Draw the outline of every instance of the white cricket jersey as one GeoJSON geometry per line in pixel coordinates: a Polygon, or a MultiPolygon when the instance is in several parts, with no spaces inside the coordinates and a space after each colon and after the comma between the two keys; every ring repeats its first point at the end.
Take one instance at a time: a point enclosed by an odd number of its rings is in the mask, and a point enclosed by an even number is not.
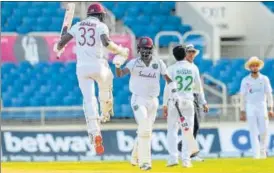
{"type": "Polygon", "coordinates": [[[109,35],[109,30],[107,26],[98,19],[94,17],[89,17],[79,22],[72,26],[70,30],[67,32],[70,34],[75,38],[76,46],[77,66],[93,64],[97,62],[98,60],[103,58],[103,54],[104,48],[103,44],[102,44],[100,36],[105,33],[108,37],[109,35]]]}
{"type": "Polygon", "coordinates": [[[268,93],[272,93],[272,89],[268,77],[262,74],[259,74],[258,78],[254,79],[251,75],[251,74],[242,79],[240,92],[245,98],[245,103],[248,104],[266,104],[266,94],[268,93]]]}
{"type": "Polygon", "coordinates": [[[203,94],[202,86],[200,76],[199,71],[196,65],[185,60],[181,61],[179,61],[169,67],[168,68],[168,74],[171,78],[172,80],[177,82],[177,87],[179,96],[183,97],[182,98],[194,101],[194,95],[193,97],[194,90],[195,88],[195,93],[203,94]]]}
{"type": "Polygon", "coordinates": [[[129,87],[131,92],[136,95],[146,97],[158,97],[160,93],[160,76],[163,75],[167,74],[167,70],[166,66],[162,60],[160,59],[152,59],[148,67],[145,64],[141,59],[142,58],[136,58],[127,63],[126,68],[128,68],[130,72],[130,76],[129,87]]]}

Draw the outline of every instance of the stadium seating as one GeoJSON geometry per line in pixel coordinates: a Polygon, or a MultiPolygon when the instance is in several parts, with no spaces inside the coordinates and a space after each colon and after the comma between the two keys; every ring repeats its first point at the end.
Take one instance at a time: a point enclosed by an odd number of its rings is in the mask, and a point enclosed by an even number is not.
{"type": "MultiPolygon", "coordinates": [[[[54,31],[59,32],[61,28],[65,12],[65,9],[61,8],[61,2],[1,2],[1,28],[2,32],[17,32],[23,34],[30,32],[37,31],[41,32],[42,31],[54,31]]],[[[76,16],[73,21],[73,24],[81,20],[76,16]]]]}
{"type": "MultiPolygon", "coordinates": [[[[61,62],[50,63],[46,62],[41,62],[33,66],[28,62],[25,61],[18,64],[8,63],[3,63],[1,66],[2,92],[1,90],[3,102],[5,107],[21,107],[52,106],[78,106],[82,105],[82,95],[80,91],[75,73],[76,66],[74,62],[61,63],[61,62]]],[[[231,59],[225,58],[221,58],[214,66],[211,60],[195,59],[195,62],[198,66],[202,74],[207,73],[228,85],[228,95],[234,95],[239,91],[241,79],[249,73],[243,68],[245,60],[242,58],[231,59]]],[[[114,81],[113,91],[115,103],[114,108],[116,118],[123,118],[132,117],[133,113],[130,104],[130,99],[131,95],[128,86],[129,76],[122,78],[116,78],[114,81]]],[[[50,112],[46,112],[46,119],[62,118],[69,118],[68,115],[72,118],[78,118],[83,115],[81,111],[76,111],[69,114],[65,112],[59,112],[58,114],[50,112]]],[[[271,69],[274,69],[274,58],[265,59],[265,65],[261,72],[267,75],[270,79],[272,86],[274,86],[274,75],[271,69]]],[[[160,80],[161,90],[159,99],[161,104],[163,99],[164,79],[160,80]]],[[[38,118],[39,113],[32,112],[31,115],[32,119],[38,118]]],[[[14,118],[18,118],[26,116],[26,114],[13,114],[14,118]]],[[[4,119],[9,117],[9,113],[3,113],[3,117],[4,119]]],[[[110,63],[111,70],[114,72],[114,66],[110,63]]],[[[96,88],[96,95],[98,96],[97,90],[96,88]]],[[[206,81],[206,83],[211,84],[206,81]]]]}
{"type": "MultiPolygon", "coordinates": [[[[154,39],[156,35],[159,31],[177,31],[183,34],[188,31],[192,30],[192,27],[184,23],[180,17],[172,15],[172,11],[175,10],[175,2],[106,2],[101,3],[112,12],[118,20],[122,20],[124,24],[131,28],[137,37],[144,36],[149,36],[154,39]],[[142,8],[145,4],[146,8],[142,8]]],[[[22,34],[24,34],[35,31],[40,32],[49,32],[47,31],[59,32],[62,24],[65,12],[65,9],[61,7],[61,3],[59,2],[2,2],[1,11],[1,26],[2,32],[16,32],[22,34]]],[[[176,37],[168,36],[170,37],[164,37],[160,39],[160,46],[166,47],[171,42],[179,42],[176,37]]],[[[196,44],[203,44],[199,35],[196,39],[196,44]]],[[[81,20],[76,16],[73,21],[73,24],[81,20]]],[[[189,37],[187,41],[193,41],[194,37],[189,37]]]]}
{"type": "MultiPolygon", "coordinates": [[[[126,26],[132,29],[135,34],[137,38],[143,36],[149,36],[154,39],[156,35],[159,31],[179,31],[182,35],[186,32],[192,30],[192,27],[186,24],[184,24],[181,18],[172,14],[175,9],[175,2],[167,1],[169,2],[102,2],[102,4],[112,12],[118,20],[122,20],[126,26]]],[[[178,38],[170,36],[165,36],[167,37],[160,38],[160,46],[166,47],[172,42],[178,42],[178,38]]],[[[186,41],[192,41],[193,37],[189,37],[186,41]]],[[[201,44],[203,40],[199,40],[199,44],[201,44]]]]}

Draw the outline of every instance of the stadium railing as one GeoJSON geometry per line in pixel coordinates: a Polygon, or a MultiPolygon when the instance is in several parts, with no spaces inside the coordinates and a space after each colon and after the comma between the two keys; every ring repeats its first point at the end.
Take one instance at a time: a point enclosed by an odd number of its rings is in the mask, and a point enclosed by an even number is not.
{"type": "Polygon", "coordinates": [[[207,80],[217,86],[219,86],[221,87],[221,91],[217,89],[212,87],[213,86],[207,85],[208,84],[204,83],[204,89],[210,92],[216,96],[221,98],[222,102],[221,104],[222,106],[222,112],[224,116],[227,116],[227,108],[226,110],[227,104],[227,89],[226,85],[222,82],[218,80],[207,74],[203,74],[202,77],[205,80],[207,80]]]}

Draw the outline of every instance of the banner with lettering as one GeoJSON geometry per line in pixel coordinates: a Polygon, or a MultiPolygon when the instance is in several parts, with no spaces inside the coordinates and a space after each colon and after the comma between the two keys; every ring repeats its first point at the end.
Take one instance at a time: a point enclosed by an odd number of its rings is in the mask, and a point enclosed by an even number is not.
{"type": "MultiPolygon", "coordinates": [[[[2,131],[1,136],[2,152],[2,161],[68,161],[91,160],[129,160],[136,136],[136,130],[111,130],[102,132],[104,140],[105,152],[103,156],[96,156],[94,149],[85,131],[64,131],[59,132],[51,131],[29,131],[25,132],[21,131],[2,131]]],[[[205,128],[201,129],[197,137],[197,140],[200,147],[200,154],[204,157],[252,157],[249,133],[247,129],[230,125],[216,128],[205,128]]],[[[167,135],[166,130],[154,130],[152,136],[152,141],[151,146],[153,159],[166,159],[168,155],[167,148],[167,135]]],[[[274,127],[270,125],[267,148],[269,156],[274,156],[274,127]]]]}
{"type": "MultiPolygon", "coordinates": [[[[56,59],[56,55],[53,51],[53,47],[55,43],[59,40],[59,36],[55,34],[49,34],[45,35],[1,35],[1,58],[2,62],[11,62],[30,61],[31,63],[35,63],[41,61],[71,61],[76,59],[76,47],[74,39],[69,42],[66,47],[64,52],[61,56],[59,60],[56,59]]],[[[112,35],[111,38],[115,43],[120,44],[130,49],[129,58],[133,57],[132,49],[134,42],[129,35],[112,35]]],[[[110,59],[114,56],[106,50],[105,51],[105,56],[110,59]]]]}

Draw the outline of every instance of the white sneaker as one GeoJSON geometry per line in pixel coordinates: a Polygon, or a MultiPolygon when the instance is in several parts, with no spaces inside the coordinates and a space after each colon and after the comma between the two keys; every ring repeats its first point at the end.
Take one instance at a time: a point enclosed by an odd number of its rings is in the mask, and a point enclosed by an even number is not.
{"type": "Polygon", "coordinates": [[[183,161],[183,167],[188,168],[189,168],[193,167],[192,163],[189,161],[183,161]]]}
{"type": "Polygon", "coordinates": [[[204,159],[203,159],[198,156],[196,156],[190,159],[193,161],[202,162],[204,162],[204,159]]]}
{"type": "Polygon", "coordinates": [[[179,164],[177,160],[171,160],[173,161],[169,160],[168,160],[168,162],[166,166],[169,167],[177,166],[179,164]]]}

